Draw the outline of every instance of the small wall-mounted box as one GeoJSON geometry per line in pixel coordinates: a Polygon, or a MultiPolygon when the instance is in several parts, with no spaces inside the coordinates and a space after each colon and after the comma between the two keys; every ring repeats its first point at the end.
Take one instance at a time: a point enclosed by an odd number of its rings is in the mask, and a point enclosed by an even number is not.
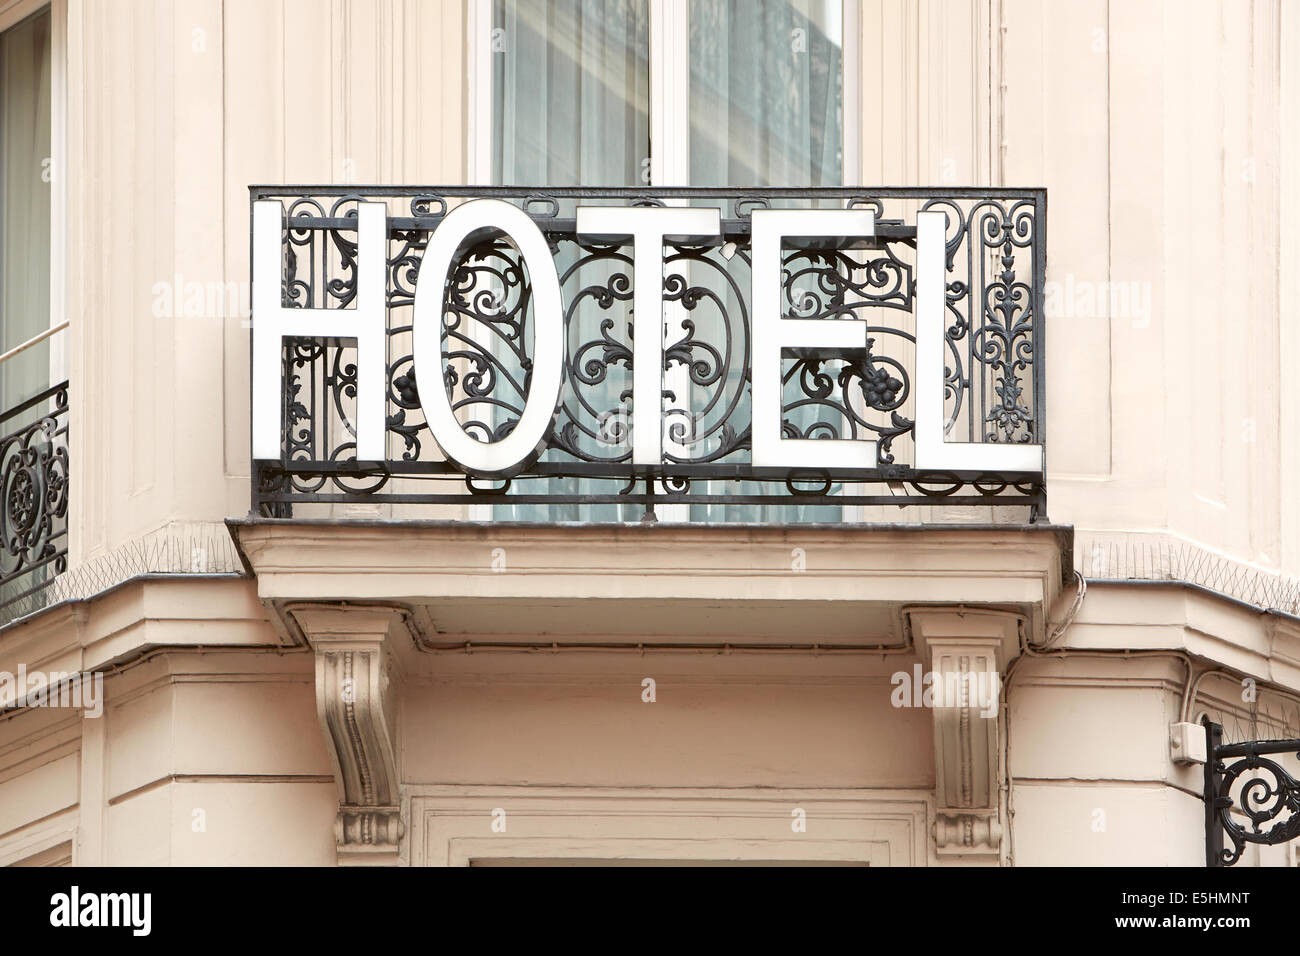
{"type": "Polygon", "coordinates": [[[1207,741],[1205,728],[1201,724],[1188,722],[1177,722],[1170,725],[1170,753],[1174,762],[1180,764],[1205,764],[1207,757],[1207,741]]]}

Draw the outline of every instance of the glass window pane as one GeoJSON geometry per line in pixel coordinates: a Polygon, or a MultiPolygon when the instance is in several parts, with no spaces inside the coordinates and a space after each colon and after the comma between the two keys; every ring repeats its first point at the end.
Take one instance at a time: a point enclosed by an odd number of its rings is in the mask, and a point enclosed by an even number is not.
{"type": "Polygon", "coordinates": [[[690,156],[692,186],[756,186],[793,187],[841,186],[842,182],[842,82],[841,0],[690,0],[690,156]]]}
{"type": "MultiPolygon", "coordinates": [[[[757,0],[743,4],[727,0],[690,0],[690,158],[692,186],[817,187],[842,185],[842,0],[757,0]]],[[[836,521],[842,516],[840,506],[746,505],[693,505],[690,512],[694,521],[836,521]]],[[[788,410],[784,419],[801,434],[824,434],[814,426],[826,413],[813,404],[788,410]]],[[[712,287],[733,316],[741,307],[723,281],[700,274],[691,281],[712,287]]],[[[757,494],[772,490],[756,482],[718,482],[711,488],[718,493],[757,494]]],[[[738,260],[732,263],[733,278],[747,289],[750,276],[738,260]]],[[[795,401],[800,376],[796,373],[786,391],[786,403],[795,401]]],[[[732,369],[728,392],[740,388],[738,369],[732,369]]],[[[743,390],[741,420],[748,419],[748,390],[743,390]]],[[[701,329],[705,336],[722,336],[722,329],[701,329]]]]}
{"type": "MultiPolygon", "coordinates": [[[[0,351],[7,351],[50,327],[50,249],[51,57],[51,19],[47,9],[0,34],[0,351]]],[[[49,344],[47,340],[0,364],[0,409],[8,410],[45,390],[49,384],[49,344]]],[[[55,568],[48,564],[9,578],[0,588],[0,602],[14,601],[52,576],[55,568]]],[[[0,434],[13,434],[38,421],[47,411],[45,403],[38,404],[4,421],[0,434]]],[[[11,443],[9,465],[18,462],[16,445],[11,443]]],[[[15,570],[10,561],[0,572],[11,574],[15,570]]]]}
{"type": "MultiPolygon", "coordinates": [[[[495,0],[493,7],[493,177],[496,184],[539,186],[634,186],[649,180],[649,1],[640,0],[495,0]]],[[[607,367],[600,382],[566,388],[574,418],[598,434],[609,431],[607,421],[623,409],[621,394],[631,388],[631,370],[615,363],[607,367]]],[[[638,520],[644,509],[638,505],[496,505],[494,517],[509,520],[638,520]]],[[[571,353],[602,338],[601,320],[618,317],[616,336],[620,336],[626,303],[614,302],[613,310],[599,309],[589,299],[578,303],[568,328],[571,353]]],[[[556,478],[511,490],[560,494],[618,494],[627,483],[620,480],[556,478]]],[[[569,302],[585,287],[607,284],[621,266],[602,262],[583,264],[563,290],[569,302]]],[[[562,277],[580,260],[571,243],[562,243],[555,262],[562,277]]],[[[598,450],[601,457],[620,455],[622,442],[598,450]]],[[[542,461],[572,460],[553,448],[542,461]]],[[[575,203],[566,202],[558,214],[572,216],[575,203]]]]}
{"type": "Polygon", "coordinates": [[[638,184],[649,163],[649,0],[495,0],[493,23],[494,183],[509,185],[594,186],[630,186],[638,184]]]}
{"type": "MultiPolygon", "coordinates": [[[[47,10],[0,34],[0,258],[0,351],[6,351],[49,327],[50,250],[51,56],[50,16],[47,10]]],[[[6,409],[45,389],[49,383],[49,342],[43,342],[0,365],[0,401],[6,409]]]]}

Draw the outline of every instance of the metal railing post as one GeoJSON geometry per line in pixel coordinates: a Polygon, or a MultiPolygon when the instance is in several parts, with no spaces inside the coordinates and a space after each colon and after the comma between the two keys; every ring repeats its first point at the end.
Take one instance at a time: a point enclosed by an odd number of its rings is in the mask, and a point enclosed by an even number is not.
{"type": "Polygon", "coordinates": [[[1212,868],[1223,867],[1223,829],[1219,822],[1219,789],[1222,775],[1219,771],[1217,751],[1222,742],[1222,726],[1206,718],[1202,719],[1206,730],[1207,743],[1206,760],[1204,767],[1204,795],[1206,866],[1212,868]]]}

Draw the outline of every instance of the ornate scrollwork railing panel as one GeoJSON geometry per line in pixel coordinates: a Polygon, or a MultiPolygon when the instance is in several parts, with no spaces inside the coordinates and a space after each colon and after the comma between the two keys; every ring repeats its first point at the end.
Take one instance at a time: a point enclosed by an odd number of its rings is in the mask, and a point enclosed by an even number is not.
{"type": "Polygon", "coordinates": [[[629,190],[402,189],[394,187],[316,188],[305,194],[253,186],[252,199],[279,199],[285,207],[283,300],[288,307],[348,308],[356,294],[356,218],[358,201],[388,203],[388,463],[379,469],[357,465],[352,421],[356,402],[355,349],[327,339],[286,341],[284,352],[283,454],[278,462],[255,462],[254,508],[264,514],[288,514],[295,503],[357,501],[463,503],[468,492],[480,503],[643,504],[681,502],[832,504],[1022,504],[1042,509],[1041,475],[923,474],[910,466],[914,415],[915,214],[935,210],[948,216],[944,393],[945,428],[950,442],[1044,444],[1041,301],[1045,258],[1041,191],[829,190],[663,190],[652,196],[629,190]],[[527,399],[532,343],[530,281],[518,250],[505,235],[489,236],[464,249],[445,286],[443,325],[444,367],[430,372],[414,366],[411,339],[414,294],[427,240],[451,205],[481,194],[512,202],[530,214],[550,243],[562,284],[566,346],[561,405],[546,453],[528,472],[504,483],[470,481],[443,460],[420,409],[419,391],[440,376],[461,426],[480,440],[498,438],[514,426],[527,399]],[[876,240],[784,250],[781,282],[788,317],[867,321],[870,347],[861,356],[835,359],[791,353],[783,357],[783,431],[788,437],[875,439],[878,465],[863,474],[750,475],[750,281],[749,218],[755,208],[790,204],[871,207],[879,223],[876,240]],[[712,244],[670,246],[665,252],[664,461],[660,472],[631,479],[630,459],[633,272],[630,246],[578,242],[572,212],[579,203],[712,204],[722,211],[723,236],[712,244]]]}
{"type": "Polygon", "coordinates": [[[67,381],[44,391],[0,415],[0,492],[3,496],[0,523],[0,621],[41,606],[40,594],[54,577],[66,570],[69,462],[67,438],[68,424],[68,385],[67,381]]]}
{"type": "Polygon", "coordinates": [[[1293,765],[1300,760],[1300,740],[1264,740],[1222,745],[1222,727],[1207,720],[1207,761],[1205,777],[1207,864],[1212,867],[1230,867],[1240,860],[1247,844],[1276,845],[1300,839],[1300,782],[1284,764],[1282,755],[1289,755],[1293,765]],[[1223,846],[1225,836],[1232,846],[1223,846]]]}

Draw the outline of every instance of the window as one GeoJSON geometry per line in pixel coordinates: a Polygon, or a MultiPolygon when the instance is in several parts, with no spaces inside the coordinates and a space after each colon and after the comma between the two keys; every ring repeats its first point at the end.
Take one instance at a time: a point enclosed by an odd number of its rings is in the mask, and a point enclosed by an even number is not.
{"type": "MultiPolygon", "coordinates": [[[[471,6],[471,34],[477,37],[472,65],[471,174],[472,181],[502,185],[573,186],[837,186],[845,184],[844,11],[840,0],[664,0],[493,0],[471,6]]],[[[659,517],[678,520],[838,520],[838,507],[698,505],[658,507],[659,517]]],[[[561,520],[636,520],[641,507],[535,505],[495,507],[494,517],[561,520]]],[[[613,410],[632,379],[612,366],[598,398],[613,410]]],[[[623,483],[590,479],[555,479],[571,482],[565,491],[615,493],[623,483]]],[[[575,311],[579,341],[596,338],[602,313],[575,311]]],[[[722,278],[691,277],[724,297],[730,295],[722,278]]],[[[673,381],[670,369],[666,388],[690,391],[688,380],[673,381]]],[[[669,340],[673,341],[673,313],[668,305],[669,340]]]]}
{"type": "MultiPolygon", "coordinates": [[[[48,7],[0,33],[0,352],[7,352],[49,328],[51,276],[51,183],[53,176],[51,153],[52,18],[48,7]]],[[[0,407],[6,410],[44,390],[50,384],[50,350],[48,339],[0,363],[0,407]]]]}
{"type": "Polygon", "coordinates": [[[652,185],[741,186],[835,186],[844,185],[844,9],[838,0],[513,0],[484,0],[473,5],[475,109],[470,177],[481,184],[624,186],[652,185]]]}

